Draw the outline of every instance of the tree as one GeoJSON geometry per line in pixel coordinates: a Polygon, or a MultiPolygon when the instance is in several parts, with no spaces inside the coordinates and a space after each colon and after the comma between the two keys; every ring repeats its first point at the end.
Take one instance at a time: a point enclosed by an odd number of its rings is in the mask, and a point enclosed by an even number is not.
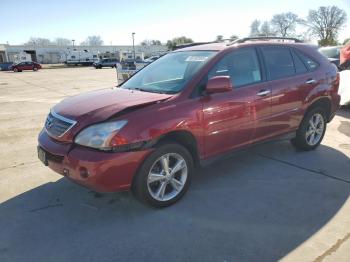
{"type": "Polygon", "coordinates": [[[274,36],[275,34],[271,28],[270,22],[266,21],[264,21],[260,28],[260,31],[259,36],[269,37],[270,36],[274,36]]]}
{"type": "Polygon", "coordinates": [[[159,40],[148,40],[147,39],[143,40],[140,44],[143,46],[154,46],[161,45],[161,41],[159,40]]]}
{"type": "Polygon", "coordinates": [[[79,45],[86,46],[99,46],[103,45],[104,42],[103,41],[100,36],[95,36],[96,35],[92,36],[88,36],[85,41],[84,41],[79,45]]]}
{"type": "Polygon", "coordinates": [[[293,36],[295,32],[295,28],[297,24],[300,20],[297,15],[291,12],[287,12],[289,13],[283,13],[274,15],[271,21],[271,25],[272,25],[274,30],[278,36],[285,37],[289,37],[293,36]]]}
{"type": "Polygon", "coordinates": [[[348,38],[344,40],[343,45],[349,44],[350,42],[350,38],[348,38]]]}
{"type": "Polygon", "coordinates": [[[238,39],[239,37],[236,35],[231,35],[229,39],[231,40],[229,41],[233,41],[238,39]]]}
{"type": "Polygon", "coordinates": [[[337,37],[339,32],[345,24],[347,19],[347,15],[345,11],[335,6],[322,6],[315,10],[310,10],[307,18],[306,25],[309,27],[310,33],[319,38],[319,43],[321,46],[332,45],[337,45],[337,37]]]}
{"type": "Polygon", "coordinates": [[[51,44],[52,44],[50,40],[46,38],[35,37],[31,37],[24,45],[37,46],[47,46],[51,44]]]}
{"type": "Polygon", "coordinates": [[[193,40],[190,38],[184,37],[186,36],[180,36],[182,37],[178,37],[171,39],[173,40],[168,40],[166,46],[167,44],[167,47],[171,50],[173,50],[176,46],[189,43],[193,43],[193,40]]]}
{"type": "Polygon", "coordinates": [[[251,25],[250,28],[251,28],[250,35],[252,37],[254,37],[259,36],[260,32],[260,28],[259,30],[261,22],[258,20],[254,20],[251,25]]]}
{"type": "Polygon", "coordinates": [[[222,42],[223,40],[223,36],[221,35],[217,35],[216,38],[216,40],[214,41],[218,42],[222,42]]]}
{"type": "Polygon", "coordinates": [[[69,39],[59,37],[55,39],[54,43],[59,46],[68,46],[72,44],[72,41],[69,39]]]}

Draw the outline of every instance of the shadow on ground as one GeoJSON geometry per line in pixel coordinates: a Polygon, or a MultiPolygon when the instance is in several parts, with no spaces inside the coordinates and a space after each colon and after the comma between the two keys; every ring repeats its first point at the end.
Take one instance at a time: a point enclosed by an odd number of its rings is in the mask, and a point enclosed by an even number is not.
{"type": "Polygon", "coordinates": [[[329,222],[342,206],[349,196],[350,188],[349,157],[332,148],[321,145],[315,152],[296,152],[288,142],[282,141],[259,146],[198,171],[186,196],[174,206],[164,209],[152,209],[140,204],[128,193],[97,195],[62,178],[54,183],[48,183],[17,196],[0,205],[0,261],[250,261],[258,259],[262,261],[275,261],[289,253],[329,222]]]}

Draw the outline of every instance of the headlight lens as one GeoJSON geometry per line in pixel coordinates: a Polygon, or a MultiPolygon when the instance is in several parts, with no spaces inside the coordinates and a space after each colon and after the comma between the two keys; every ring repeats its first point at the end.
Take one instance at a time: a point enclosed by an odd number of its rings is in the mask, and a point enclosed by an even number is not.
{"type": "Polygon", "coordinates": [[[90,126],[84,129],[79,133],[75,139],[75,143],[85,146],[103,150],[109,150],[113,147],[126,142],[122,137],[118,137],[117,133],[127,124],[127,120],[119,120],[121,121],[107,122],[90,126]]]}

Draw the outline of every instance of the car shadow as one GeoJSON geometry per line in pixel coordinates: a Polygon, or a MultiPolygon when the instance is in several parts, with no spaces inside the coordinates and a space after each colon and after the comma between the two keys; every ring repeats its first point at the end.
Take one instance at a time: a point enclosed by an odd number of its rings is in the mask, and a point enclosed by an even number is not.
{"type": "Polygon", "coordinates": [[[229,158],[198,170],[193,178],[190,189],[183,199],[173,206],[163,209],[150,208],[139,203],[127,192],[111,194],[97,194],[74,184],[63,178],[58,181],[41,185],[0,204],[0,261],[176,261],[257,261],[276,261],[290,252],[309,238],[329,222],[349,197],[350,187],[349,158],[338,150],[322,145],[314,152],[296,152],[286,140],[274,143],[260,145],[229,158]]]}

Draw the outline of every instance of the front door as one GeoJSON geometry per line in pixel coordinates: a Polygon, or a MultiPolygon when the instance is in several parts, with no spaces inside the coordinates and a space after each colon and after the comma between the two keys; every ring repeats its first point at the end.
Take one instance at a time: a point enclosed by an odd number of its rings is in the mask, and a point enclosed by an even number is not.
{"type": "Polygon", "coordinates": [[[232,82],[233,90],[225,93],[221,93],[204,96],[202,99],[203,106],[204,130],[204,137],[206,157],[212,156],[250,144],[254,135],[264,135],[265,129],[265,121],[270,117],[270,105],[271,91],[266,83],[262,82],[262,76],[258,56],[255,48],[243,48],[228,54],[213,67],[208,74],[207,79],[217,76],[229,76],[232,82]]]}

